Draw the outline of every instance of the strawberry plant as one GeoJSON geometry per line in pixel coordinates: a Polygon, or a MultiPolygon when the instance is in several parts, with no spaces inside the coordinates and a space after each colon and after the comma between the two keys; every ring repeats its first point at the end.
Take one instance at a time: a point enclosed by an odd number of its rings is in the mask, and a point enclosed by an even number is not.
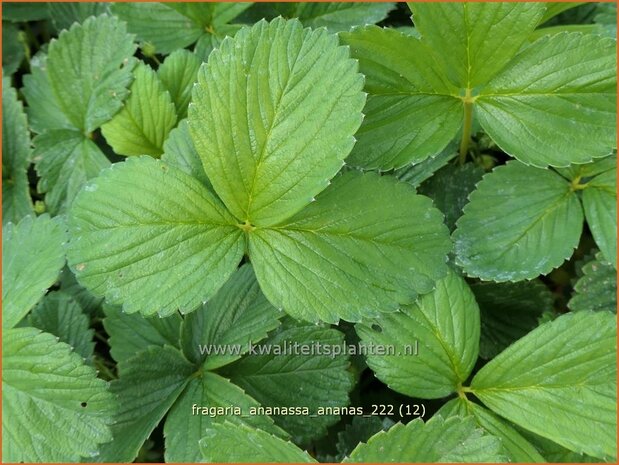
{"type": "Polygon", "coordinates": [[[614,5],[591,3],[248,3],[4,3],[2,120],[3,304],[3,461],[8,462],[583,462],[616,460],[616,34],[614,5]]]}

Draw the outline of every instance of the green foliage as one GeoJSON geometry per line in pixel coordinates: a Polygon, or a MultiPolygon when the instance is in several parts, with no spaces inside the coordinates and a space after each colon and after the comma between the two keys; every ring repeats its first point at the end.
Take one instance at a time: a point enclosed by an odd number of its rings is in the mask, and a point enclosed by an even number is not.
{"type": "Polygon", "coordinates": [[[569,308],[573,311],[591,310],[596,311],[602,310],[616,312],[617,308],[617,270],[598,253],[595,257],[582,266],[581,275],[574,285],[574,293],[568,304],[569,308]]]}

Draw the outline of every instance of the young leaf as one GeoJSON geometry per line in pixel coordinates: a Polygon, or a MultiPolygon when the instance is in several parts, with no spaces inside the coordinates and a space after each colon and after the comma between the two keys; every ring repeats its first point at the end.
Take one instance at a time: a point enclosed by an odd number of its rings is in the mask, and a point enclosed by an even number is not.
{"type": "Polygon", "coordinates": [[[48,289],[56,280],[65,262],[65,249],[66,235],[64,223],[58,218],[51,219],[47,214],[35,219],[31,216],[24,217],[17,225],[9,223],[3,226],[2,243],[2,326],[4,330],[14,327],[36,304],[48,289]]]}
{"type": "Polygon", "coordinates": [[[378,378],[394,390],[413,397],[421,397],[425,399],[444,397],[454,392],[469,375],[477,359],[479,343],[479,309],[472,293],[465,281],[454,272],[450,272],[446,277],[436,283],[436,289],[429,294],[421,296],[417,304],[401,308],[400,312],[383,316],[355,326],[363,344],[368,347],[395,346],[395,355],[368,352],[367,362],[378,378]],[[410,348],[418,344],[418,353],[412,353],[410,348]]]}
{"type": "Polygon", "coordinates": [[[271,303],[297,318],[312,321],[320,320],[335,323],[340,318],[350,321],[359,321],[364,317],[376,316],[381,312],[395,311],[399,305],[412,303],[418,295],[431,291],[436,280],[444,276],[447,270],[444,257],[451,247],[440,213],[432,207],[429,199],[416,195],[410,186],[385,176],[349,172],[334,179],[333,184],[305,209],[286,222],[271,228],[259,228],[249,233],[249,254],[262,289],[271,303]]]}
{"type": "Polygon", "coordinates": [[[72,347],[74,351],[89,363],[93,355],[95,344],[93,340],[94,330],[90,329],[90,321],[76,301],[69,295],[62,292],[52,292],[46,296],[32,312],[28,319],[29,325],[58,337],[60,341],[65,343],[72,347]]]}
{"type": "Polygon", "coordinates": [[[37,188],[40,193],[45,193],[45,200],[48,210],[53,213],[60,213],[66,211],[85,182],[95,177],[105,168],[110,167],[110,162],[93,141],[83,136],[79,131],[66,129],[49,130],[35,137],[34,142],[35,149],[33,154],[36,170],[40,178],[37,188]]]}
{"type": "Polygon", "coordinates": [[[107,391],[105,382],[97,378],[94,369],[83,364],[81,357],[71,352],[71,348],[51,335],[29,327],[8,329],[4,328],[3,335],[2,400],[3,460],[9,462],[79,462],[81,458],[95,457],[99,444],[112,440],[109,427],[116,405],[114,397],[107,391]]]}
{"type": "Polygon", "coordinates": [[[527,166],[517,161],[512,161],[485,176],[470,197],[470,201],[464,208],[464,214],[458,221],[454,236],[457,262],[469,276],[500,282],[528,279],[550,272],[572,254],[579,241],[583,224],[583,212],[577,196],[566,180],[554,172],[527,166]]]}
{"type": "Polygon", "coordinates": [[[128,94],[127,86],[132,82],[130,68],[127,64],[135,49],[131,35],[127,34],[125,25],[116,18],[104,15],[88,18],[82,25],[74,24],[69,31],[62,31],[58,39],[50,43],[47,67],[50,83],[60,107],[74,126],[85,133],[89,133],[111,118],[120,108],[124,99],[128,94]]]}
{"type": "Polygon", "coordinates": [[[201,64],[200,60],[195,54],[183,49],[174,52],[168,56],[157,70],[157,74],[160,81],[170,94],[176,108],[176,112],[179,120],[187,117],[187,110],[191,97],[193,86],[197,79],[197,75],[201,64]]]}
{"type": "Polygon", "coordinates": [[[617,309],[617,272],[613,266],[608,262],[598,253],[595,258],[585,264],[582,268],[582,275],[578,280],[574,286],[574,294],[568,303],[568,307],[573,311],[607,311],[616,313],[617,309]]]}
{"type": "Polygon", "coordinates": [[[203,369],[212,370],[226,365],[239,358],[247,352],[252,344],[256,344],[266,337],[269,332],[277,328],[282,314],[270,304],[261,292],[252,269],[250,265],[243,265],[210,300],[199,309],[186,317],[182,325],[181,341],[184,354],[193,363],[202,363],[203,369]],[[240,347],[238,354],[202,353],[200,347],[240,347]]]}
{"type": "Polygon", "coordinates": [[[485,404],[497,413],[524,428],[554,441],[575,452],[583,452],[599,458],[616,457],[616,316],[607,312],[578,312],[564,315],[535,329],[489,362],[475,376],[471,385],[472,392],[485,404]]]}
{"type": "Polygon", "coordinates": [[[206,172],[217,193],[235,217],[248,224],[269,227],[289,217],[310,203],[313,197],[325,188],[333,176],[338,172],[354,143],[353,135],[361,122],[361,111],[365,98],[362,92],[363,81],[354,61],[348,58],[346,48],[338,46],[337,38],[322,30],[304,30],[297,20],[286,21],[280,18],[270,23],[260,22],[251,28],[241,30],[234,39],[225,39],[200,72],[189,111],[189,127],[206,172]]]}
{"type": "Polygon", "coordinates": [[[376,463],[380,462],[399,463],[472,462],[500,462],[505,460],[501,450],[501,441],[497,438],[488,434],[484,430],[477,428],[473,419],[453,417],[446,420],[439,416],[435,416],[425,423],[420,419],[413,420],[406,425],[399,423],[395,425],[386,432],[381,432],[369,439],[367,443],[361,443],[344,462],[357,463],[376,463]]]}
{"type": "Polygon", "coordinates": [[[169,133],[176,123],[176,111],[169,92],[165,90],[156,73],[147,65],[141,63],[134,70],[134,79],[130,88],[131,94],[125,102],[124,107],[109,121],[102,126],[102,132],[106,140],[118,154],[127,156],[148,155],[159,157],[163,152],[163,144],[169,133]]]}
{"type": "Polygon", "coordinates": [[[587,187],[584,189],[582,198],[587,222],[594,238],[602,254],[607,261],[611,262],[616,270],[617,266],[617,172],[615,168],[596,176],[587,183],[587,187]]]}
{"type": "Polygon", "coordinates": [[[2,200],[2,218],[3,224],[9,221],[17,224],[23,217],[33,213],[33,206],[29,191],[29,184],[27,176],[27,169],[30,164],[31,155],[30,142],[30,135],[28,129],[28,123],[24,112],[22,103],[18,100],[16,91],[10,85],[10,79],[4,76],[2,92],[2,200]]]}
{"type": "Polygon", "coordinates": [[[361,24],[365,25],[378,23],[387,17],[389,11],[393,9],[395,5],[392,3],[382,2],[374,3],[352,2],[327,2],[321,3],[313,2],[281,3],[279,9],[283,16],[289,18],[294,17],[299,19],[304,26],[314,28],[325,27],[331,32],[337,32],[349,30],[352,27],[361,24]]]}
{"type": "Polygon", "coordinates": [[[293,444],[259,429],[255,429],[243,424],[237,425],[228,422],[213,424],[211,428],[207,429],[206,434],[200,442],[200,446],[203,458],[208,463],[298,463],[316,463],[316,460],[293,444]]]}
{"type": "Polygon", "coordinates": [[[109,8],[109,4],[104,2],[50,2],[47,3],[49,10],[49,15],[54,25],[59,32],[64,29],[68,29],[75,23],[81,23],[91,16],[98,16],[108,12],[109,8]]]}
{"type": "Polygon", "coordinates": [[[69,227],[72,239],[68,252],[69,262],[79,281],[96,295],[105,295],[109,303],[116,304],[123,303],[125,312],[167,316],[177,311],[190,312],[207,299],[225,282],[236,268],[242,257],[244,246],[241,229],[219,201],[198,181],[181,171],[153,158],[144,156],[114,165],[86,185],[74,201],[69,221],[69,227]]]}
{"type": "MultiPolygon", "coordinates": [[[[342,333],[334,329],[324,328],[313,325],[305,325],[289,328],[278,332],[258,346],[254,346],[247,356],[223,369],[222,374],[228,378],[264,406],[308,407],[311,414],[315,414],[320,407],[343,407],[349,404],[348,393],[352,387],[352,378],[347,369],[349,364],[347,355],[335,352],[343,347],[344,341],[342,333]],[[311,347],[321,346],[321,349],[311,351],[311,347]],[[294,351],[294,345],[305,348],[294,351]],[[303,354],[302,349],[309,353],[303,354]]],[[[290,415],[274,416],[275,423],[296,437],[309,439],[318,437],[326,433],[326,428],[336,422],[338,416],[324,414],[313,417],[290,415]]]]}

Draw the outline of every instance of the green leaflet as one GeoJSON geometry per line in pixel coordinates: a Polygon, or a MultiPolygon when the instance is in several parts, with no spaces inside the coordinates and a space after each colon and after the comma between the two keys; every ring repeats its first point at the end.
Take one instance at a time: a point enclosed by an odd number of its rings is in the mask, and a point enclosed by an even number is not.
{"type": "Polygon", "coordinates": [[[8,77],[17,71],[23,61],[25,53],[24,50],[24,45],[20,39],[20,31],[18,26],[7,21],[2,21],[2,62],[3,76],[8,77]]]}
{"type": "Polygon", "coordinates": [[[140,63],[134,70],[134,79],[130,88],[131,94],[126,100],[123,108],[109,121],[102,126],[102,133],[116,153],[127,156],[148,155],[158,158],[163,152],[163,144],[170,131],[175,125],[177,120],[175,108],[170,95],[153,70],[148,65],[140,63]]]}
{"type": "Polygon", "coordinates": [[[250,265],[244,265],[236,272],[219,292],[199,309],[186,317],[182,326],[181,337],[182,348],[186,357],[194,363],[201,363],[204,369],[211,370],[227,365],[245,354],[251,345],[259,342],[267,336],[268,332],[277,328],[282,313],[273,307],[261,292],[250,265]],[[236,354],[201,353],[200,347],[210,346],[238,346],[243,349],[236,354]]]}
{"type": "Polygon", "coordinates": [[[79,305],[82,310],[89,316],[97,316],[101,315],[101,304],[103,299],[92,294],[78,283],[74,275],[66,265],[61,272],[60,277],[60,291],[71,296],[79,305]]]}
{"type": "Polygon", "coordinates": [[[583,265],[582,270],[582,275],[576,282],[574,286],[574,293],[567,306],[573,311],[607,311],[616,313],[617,309],[617,273],[614,267],[608,262],[598,253],[594,258],[583,265]]]}
{"type": "Polygon", "coordinates": [[[37,307],[31,313],[28,318],[29,325],[58,337],[60,341],[67,344],[88,363],[90,363],[94,352],[95,344],[93,340],[94,330],[90,329],[90,321],[76,301],[68,294],[61,292],[52,292],[47,294],[37,307]]]}
{"type": "Polygon", "coordinates": [[[81,23],[91,16],[98,16],[105,13],[108,13],[109,5],[103,2],[86,2],[82,3],[74,2],[48,2],[49,14],[54,25],[58,31],[65,29],[69,29],[75,23],[81,23]]]}
{"type": "Polygon", "coordinates": [[[2,214],[3,224],[9,221],[16,223],[24,217],[33,213],[32,201],[30,196],[27,172],[31,157],[30,138],[27,121],[22,104],[17,97],[17,92],[10,85],[10,79],[4,76],[2,92],[2,214]]]}
{"type": "Polygon", "coordinates": [[[55,214],[65,212],[85,182],[99,175],[102,170],[110,166],[110,162],[93,141],[84,137],[79,131],[67,129],[57,129],[45,132],[35,137],[33,158],[37,172],[40,178],[37,188],[40,193],[45,193],[45,200],[48,210],[55,214]]]}
{"type": "Polygon", "coordinates": [[[600,459],[571,451],[561,446],[554,442],[528,431],[521,431],[522,435],[527,438],[527,440],[531,442],[548,463],[599,463],[600,459]]]}
{"type": "Polygon", "coordinates": [[[425,423],[420,419],[414,420],[405,425],[399,423],[395,425],[386,432],[380,432],[368,440],[365,444],[361,442],[344,462],[357,463],[376,463],[380,462],[401,463],[468,462],[478,463],[485,462],[500,462],[505,460],[501,450],[501,441],[495,437],[478,428],[472,418],[463,419],[458,417],[453,417],[446,420],[439,416],[435,416],[425,423]]]}
{"type": "Polygon", "coordinates": [[[217,423],[207,430],[205,437],[199,442],[203,458],[208,463],[221,463],[225,462],[236,463],[316,463],[316,460],[293,444],[261,430],[252,428],[246,425],[236,425],[232,423],[217,423]]]}
{"type": "Polygon", "coordinates": [[[81,357],[72,352],[69,346],[56,340],[52,335],[28,327],[8,329],[3,332],[2,406],[3,448],[3,461],[11,462],[79,462],[81,457],[90,460],[96,456],[98,445],[112,439],[109,428],[116,405],[114,397],[108,392],[104,381],[97,378],[94,369],[83,364],[81,357]]]}
{"type": "Polygon", "coordinates": [[[66,237],[65,226],[60,217],[52,219],[47,215],[43,215],[35,219],[31,216],[24,217],[17,225],[9,223],[3,226],[2,245],[2,326],[5,330],[14,327],[36,304],[45,293],[48,288],[55,282],[65,262],[65,247],[66,237]]]}
{"type": "Polygon", "coordinates": [[[456,398],[443,405],[435,415],[440,415],[445,418],[456,417],[465,417],[469,416],[474,418],[476,424],[492,435],[501,440],[503,450],[510,462],[521,463],[543,463],[545,460],[533,445],[515,429],[506,422],[497,417],[490,411],[479,405],[462,398],[456,398]]]}
{"type": "Polygon", "coordinates": [[[291,18],[298,18],[304,26],[314,28],[325,27],[331,32],[337,32],[349,30],[350,28],[359,24],[374,24],[379,22],[386,18],[388,14],[394,7],[394,3],[381,2],[375,3],[349,2],[327,2],[323,3],[311,2],[299,2],[297,3],[290,3],[276,4],[278,10],[284,17],[291,18]]]}
{"type": "Polygon", "coordinates": [[[329,181],[339,170],[354,143],[353,135],[361,122],[361,110],[363,106],[362,77],[356,70],[356,63],[347,57],[347,50],[337,44],[337,38],[322,30],[304,30],[298,21],[277,19],[270,23],[260,22],[251,28],[241,30],[234,39],[225,39],[200,72],[189,112],[189,126],[204,168],[216,191],[233,215],[242,222],[257,226],[271,226],[298,212],[328,185],[329,181]]]}
{"type": "Polygon", "coordinates": [[[615,168],[598,175],[588,182],[582,196],[586,219],[593,236],[602,254],[607,261],[611,262],[616,270],[617,266],[617,180],[617,169],[615,168]]]}
{"type": "Polygon", "coordinates": [[[240,261],[243,253],[242,231],[235,226],[235,221],[216,198],[198,181],[181,171],[149,157],[138,157],[113,166],[97,178],[89,182],[75,199],[69,220],[69,228],[72,239],[68,252],[69,262],[79,281],[96,295],[105,295],[108,302],[114,304],[123,303],[125,312],[167,316],[179,310],[185,313],[195,310],[200,303],[210,297],[230,276],[240,261]]]}
{"type": "Polygon", "coordinates": [[[484,177],[470,197],[470,202],[464,207],[464,215],[457,221],[457,228],[453,235],[458,263],[469,276],[498,282],[530,279],[549,272],[570,256],[577,245],[582,231],[583,219],[582,209],[576,194],[566,180],[552,171],[527,166],[517,161],[513,161],[497,168],[484,177]]]}
{"type": "Polygon", "coordinates": [[[364,346],[395,346],[395,355],[368,352],[367,362],[378,378],[394,390],[410,396],[427,399],[444,397],[454,392],[468,377],[477,359],[479,343],[479,309],[472,293],[465,281],[454,272],[450,272],[448,276],[437,282],[435,291],[420,297],[416,304],[402,308],[400,312],[384,315],[377,319],[358,324],[355,328],[364,346]],[[413,346],[419,350],[412,351],[413,346]]]}
{"type": "Polygon", "coordinates": [[[364,317],[376,316],[381,312],[395,311],[399,305],[412,303],[418,295],[431,291],[436,280],[444,276],[447,269],[443,258],[451,247],[439,212],[431,206],[429,199],[415,194],[412,188],[391,178],[368,173],[349,172],[335,178],[332,185],[304,210],[283,224],[270,228],[259,228],[249,233],[249,254],[262,289],[271,302],[297,318],[312,321],[320,320],[335,323],[340,318],[350,321],[359,321],[364,317]]]}
{"type": "Polygon", "coordinates": [[[111,118],[120,108],[124,99],[128,94],[127,86],[131,83],[130,67],[128,63],[135,50],[131,35],[127,34],[125,24],[114,17],[103,15],[96,18],[92,17],[86,20],[82,25],[74,24],[69,31],[62,31],[57,41],[50,43],[47,67],[50,83],[60,107],[74,126],[84,133],[89,133],[111,118]]]}
{"type": "Polygon", "coordinates": [[[616,316],[607,312],[578,312],[560,316],[556,319],[537,328],[515,343],[483,367],[475,376],[471,385],[471,391],[485,404],[497,413],[518,425],[576,452],[588,454],[599,458],[616,457],[616,316]]]}
{"type": "Polygon", "coordinates": [[[449,144],[443,151],[434,157],[428,158],[419,163],[405,166],[392,172],[397,179],[404,181],[416,188],[418,188],[421,183],[429,179],[434,173],[447,165],[449,161],[457,156],[457,152],[455,144],[449,144]]]}
{"type": "Polygon", "coordinates": [[[168,56],[157,70],[157,75],[160,81],[169,93],[176,108],[176,112],[179,120],[187,117],[187,110],[191,97],[193,86],[197,79],[198,71],[202,61],[195,54],[183,49],[173,52],[168,56]]]}
{"type": "MultiPolygon", "coordinates": [[[[343,352],[337,353],[337,349],[343,349],[344,340],[343,334],[336,330],[308,324],[304,324],[281,330],[273,335],[240,360],[224,368],[221,373],[243,389],[264,406],[308,407],[311,414],[317,414],[319,407],[343,407],[349,404],[348,392],[352,389],[352,377],[348,370],[348,358],[343,352]],[[294,352],[295,343],[309,351],[312,346],[320,346],[322,351],[315,350],[305,355],[300,349],[294,352]]],[[[338,421],[338,416],[319,414],[314,417],[291,415],[274,416],[275,423],[300,440],[308,440],[325,435],[327,427],[338,421]]]]}

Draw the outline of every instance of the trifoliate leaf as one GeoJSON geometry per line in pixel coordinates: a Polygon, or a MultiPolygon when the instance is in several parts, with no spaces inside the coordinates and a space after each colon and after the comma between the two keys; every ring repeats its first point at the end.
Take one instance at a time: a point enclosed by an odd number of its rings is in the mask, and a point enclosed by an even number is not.
{"type": "Polygon", "coordinates": [[[426,159],[420,163],[409,165],[393,171],[393,175],[397,178],[406,182],[416,188],[423,182],[428,179],[437,171],[446,166],[449,161],[455,157],[457,153],[455,144],[449,144],[441,153],[433,157],[426,159]]]}
{"type": "Polygon", "coordinates": [[[102,170],[110,166],[110,162],[96,144],[78,131],[66,129],[49,130],[35,137],[33,158],[37,172],[40,178],[37,188],[40,193],[45,193],[45,200],[48,210],[53,213],[60,213],[66,211],[85,182],[99,175],[102,170]]]}
{"type": "Polygon", "coordinates": [[[349,404],[348,393],[352,387],[352,378],[347,369],[349,364],[348,358],[343,351],[344,338],[342,333],[334,329],[323,328],[313,325],[304,325],[289,328],[278,332],[258,346],[254,346],[244,358],[222,369],[222,374],[241,387],[252,397],[265,407],[309,407],[309,415],[273,415],[275,422],[285,430],[295,436],[305,439],[315,438],[325,434],[326,428],[336,422],[339,416],[326,412],[318,413],[320,407],[344,407],[349,404]]]}
{"type": "Polygon", "coordinates": [[[259,343],[272,330],[277,329],[282,313],[270,304],[261,292],[252,269],[250,265],[245,265],[238,270],[210,300],[199,309],[186,317],[183,324],[181,337],[183,352],[188,359],[195,363],[203,363],[203,369],[212,370],[226,365],[239,358],[248,351],[251,345],[259,343]],[[217,350],[234,347],[238,349],[238,353],[218,353],[217,350]]]}
{"type": "Polygon", "coordinates": [[[2,99],[2,215],[3,224],[9,221],[17,224],[23,217],[33,213],[33,207],[30,195],[27,171],[31,159],[30,136],[28,129],[28,123],[24,112],[22,103],[18,100],[16,91],[10,85],[10,78],[3,78],[2,99]]]}
{"type": "Polygon", "coordinates": [[[168,56],[157,70],[157,74],[161,83],[169,93],[176,108],[178,119],[184,119],[187,115],[187,110],[191,97],[193,86],[197,79],[197,74],[202,61],[195,54],[183,49],[174,52],[168,56]]]}
{"type": "Polygon", "coordinates": [[[367,362],[378,378],[392,389],[409,396],[427,399],[444,397],[456,391],[457,387],[467,379],[477,359],[479,343],[479,309],[472,293],[465,281],[454,272],[450,272],[446,277],[436,283],[436,289],[429,294],[421,296],[417,304],[404,307],[397,313],[387,315],[355,326],[363,345],[369,347],[394,347],[394,355],[368,351],[367,362]]]}
{"type": "Polygon", "coordinates": [[[354,143],[353,135],[361,122],[361,111],[365,98],[361,90],[363,82],[354,60],[347,58],[347,49],[338,45],[337,38],[323,30],[304,30],[297,20],[286,21],[280,18],[270,23],[260,22],[251,28],[242,29],[235,37],[224,40],[219,49],[211,54],[207,65],[201,68],[189,112],[189,127],[206,172],[216,191],[233,215],[243,222],[257,226],[271,226],[289,217],[311,202],[312,198],[326,187],[330,179],[338,172],[354,143]]]}
{"type": "Polygon", "coordinates": [[[482,89],[477,100],[477,115],[483,128],[504,151],[527,164],[543,167],[548,165],[564,167],[572,163],[585,163],[596,157],[606,156],[616,144],[616,72],[616,44],[614,40],[590,34],[566,33],[542,38],[525,49],[482,89]],[[550,137],[553,133],[561,136],[550,137]]]}
{"type": "Polygon", "coordinates": [[[579,312],[563,315],[537,328],[515,343],[484,366],[475,376],[471,385],[472,392],[485,404],[495,412],[522,427],[554,441],[568,449],[601,458],[616,456],[616,316],[607,312],[579,312]]]}
{"type": "Polygon", "coordinates": [[[2,62],[3,76],[8,77],[17,71],[23,60],[25,55],[25,44],[20,41],[20,31],[18,26],[7,21],[2,21],[2,62]]]}
{"type": "Polygon", "coordinates": [[[293,444],[259,429],[255,429],[243,424],[236,425],[228,422],[226,423],[215,423],[207,431],[200,444],[203,459],[208,463],[220,463],[224,462],[235,463],[254,463],[258,462],[271,463],[317,463],[310,455],[293,444]]]}
{"type": "Polygon", "coordinates": [[[140,315],[126,314],[118,307],[110,305],[104,305],[105,318],[103,322],[104,327],[109,336],[110,352],[115,361],[122,362],[129,359],[152,346],[162,347],[166,345],[179,347],[180,330],[182,319],[177,312],[165,318],[153,317],[146,318],[140,315]]]}
{"type": "Polygon", "coordinates": [[[90,327],[89,319],[83,312],[78,303],[69,295],[62,292],[52,292],[46,296],[33,311],[28,318],[29,325],[58,337],[60,341],[65,343],[72,347],[75,352],[85,359],[89,363],[93,355],[95,344],[93,340],[94,331],[90,327]]]}
{"type": "Polygon", "coordinates": [[[201,461],[202,455],[200,451],[199,442],[207,430],[213,427],[214,423],[229,422],[240,425],[245,424],[281,437],[287,437],[286,433],[273,424],[273,420],[268,416],[251,414],[251,409],[256,409],[260,406],[257,401],[248,396],[243,390],[226,379],[214,373],[207,372],[198,378],[191,380],[187,387],[172,408],[166,420],[164,429],[165,441],[165,456],[166,462],[185,463],[195,463],[201,461]],[[238,408],[242,412],[239,417],[232,413],[220,415],[213,414],[209,416],[203,409],[216,409],[217,407],[226,408],[238,408]],[[194,414],[194,405],[196,409],[194,414]]]}
{"type": "Polygon", "coordinates": [[[193,141],[190,134],[188,125],[186,120],[182,120],[177,127],[171,131],[163,146],[164,152],[161,158],[164,162],[185,172],[200,181],[212,191],[212,186],[204,170],[201,159],[196,151],[193,141]]]}
{"type": "Polygon", "coordinates": [[[412,162],[417,164],[429,157],[439,154],[456,135],[462,123],[462,102],[458,97],[458,90],[448,82],[446,77],[434,69],[431,53],[420,40],[391,29],[383,29],[373,25],[340,34],[342,42],[350,46],[352,56],[359,60],[360,69],[366,76],[365,89],[369,94],[364,113],[366,117],[357,134],[358,142],[355,146],[348,162],[369,169],[378,168],[385,170],[402,167],[412,162]]]}
{"type": "Polygon", "coordinates": [[[352,26],[374,24],[379,22],[386,18],[390,10],[394,8],[395,4],[385,2],[373,3],[351,2],[327,2],[323,3],[311,2],[300,2],[296,3],[288,3],[280,4],[279,10],[284,16],[289,18],[293,17],[297,18],[302,22],[304,26],[314,28],[325,27],[331,32],[348,31],[352,26]]]}
{"type": "Polygon", "coordinates": [[[111,390],[119,398],[119,413],[112,428],[114,441],[103,446],[101,452],[103,462],[133,462],[140,448],[182,392],[189,381],[194,369],[178,350],[170,347],[156,347],[152,346],[129,359],[119,363],[119,379],[112,382],[111,390]]]}
{"type": "Polygon", "coordinates": [[[340,318],[349,321],[359,321],[365,317],[377,316],[381,312],[395,311],[402,304],[412,303],[418,295],[432,291],[436,280],[444,276],[447,270],[444,259],[451,246],[440,213],[432,207],[429,198],[416,195],[410,186],[385,176],[350,172],[336,178],[331,186],[318,196],[316,201],[288,221],[271,228],[259,228],[249,233],[249,254],[262,289],[271,303],[297,318],[312,321],[321,320],[335,324],[340,318]]]}
{"type": "Polygon", "coordinates": [[[82,458],[92,459],[96,454],[99,444],[112,440],[109,427],[116,406],[114,397],[109,393],[103,380],[97,378],[94,369],[83,364],[81,357],[71,352],[71,348],[48,333],[41,333],[38,329],[24,327],[4,330],[3,335],[2,400],[3,460],[9,462],[78,462],[82,458]]]}
{"type": "Polygon", "coordinates": [[[410,2],[415,25],[428,45],[433,49],[433,55],[442,64],[447,76],[453,84],[459,88],[473,88],[486,83],[505,66],[525,42],[529,34],[535,29],[545,10],[544,4],[539,2],[519,3],[500,2],[442,3],[422,3],[410,2]]]}
{"type": "Polygon", "coordinates": [[[57,30],[69,29],[75,23],[83,23],[89,16],[98,16],[108,12],[109,8],[109,4],[101,2],[48,2],[49,15],[57,30]]]}
{"type": "Polygon", "coordinates": [[[584,189],[582,198],[587,222],[597,245],[605,259],[610,262],[617,269],[617,172],[616,167],[615,168],[596,176],[587,183],[587,187],[584,189]]]}
{"type": "Polygon", "coordinates": [[[406,425],[399,423],[390,428],[388,432],[381,432],[369,439],[367,443],[361,443],[344,462],[376,463],[380,462],[399,463],[472,462],[500,462],[504,460],[502,453],[500,440],[477,427],[472,417],[464,419],[457,417],[453,417],[446,420],[439,416],[435,416],[425,423],[420,419],[413,420],[406,425]]]}
{"type": "Polygon", "coordinates": [[[470,287],[480,308],[481,324],[481,334],[479,356],[485,359],[492,359],[511,344],[525,335],[538,325],[539,319],[544,312],[553,309],[553,297],[549,289],[540,280],[514,283],[475,283],[470,287]]]}
{"type": "Polygon", "coordinates": [[[617,272],[611,263],[607,262],[599,252],[595,258],[584,264],[582,268],[582,275],[574,285],[574,293],[567,306],[573,311],[608,311],[617,313],[617,272]]]}
{"type": "Polygon", "coordinates": [[[131,93],[125,102],[124,107],[109,121],[102,126],[102,132],[106,140],[118,154],[127,156],[142,155],[150,155],[158,158],[163,152],[163,144],[169,133],[176,123],[176,111],[170,95],[153,70],[147,64],[139,64],[134,70],[134,79],[130,89],[131,93]]]}
{"type": "Polygon", "coordinates": [[[103,15],[96,18],[92,17],[86,20],[82,25],[74,24],[69,31],[62,31],[58,39],[50,42],[47,67],[50,83],[60,107],[74,126],[83,132],[89,133],[111,118],[121,107],[123,99],[128,95],[127,87],[131,81],[131,73],[128,63],[135,50],[131,35],[127,34],[125,24],[116,18],[103,15]]]}
{"type": "Polygon", "coordinates": [[[542,463],[546,461],[540,454],[535,447],[516,430],[505,421],[500,419],[490,411],[479,405],[462,398],[457,398],[450,401],[444,405],[435,415],[441,415],[445,418],[449,418],[453,416],[465,417],[470,416],[474,419],[478,427],[482,428],[490,434],[500,439],[502,444],[504,453],[510,462],[521,463],[542,463]]]}
{"type": "Polygon", "coordinates": [[[577,196],[565,179],[552,171],[529,167],[515,160],[485,176],[470,197],[470,201],[464,208],[464,214],[458,221],[454,237],[458,263],[469,276],[500,282],[530,279],[549,272],[571,256],[580,238],[583,222],[582,208],[577,196]]]}
{"type": "Polygon", "coordinates": [[[4,330],[14,327],[36,304],[48,289],[56,280],[65,262],[65,247],[66,237],[65,226],[60,218],[51,219],[47,214],[35,219],[31,216],[24,217],[17,225],[9,223],[3,226],[2,243],[2,326],[4,330]]]}
{"type": "Polygon", "coordinates": [[[218,200],[198,181],[181,171],[151,157],[138,157],[115,165],[87,184],[74,201],[69,220],[69,227],[72,239],[68,252],[69,262],[79,281],[96,295],[105,295],[110,304],[124,304],[125,312],[167,316],[177,311],[190,312],[207,299],[226,281],[240,262],[244,249],[242,234],[235,221],[218,200]]]}

